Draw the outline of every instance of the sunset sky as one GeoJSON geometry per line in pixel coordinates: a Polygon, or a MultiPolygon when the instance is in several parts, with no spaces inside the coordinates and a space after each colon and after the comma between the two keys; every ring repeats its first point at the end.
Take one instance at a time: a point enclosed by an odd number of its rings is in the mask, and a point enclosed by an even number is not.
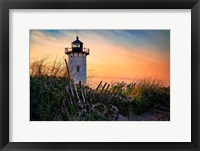
{"type": "Polygon", "coordinates": [[[100,81],[108,82],[112,82],[121,81],[130,82],[138,78],[150,77],[159,79],[163,81],[165,85],[169,85],[170,81],[170,30],[77,30],[30,30],[30,63],[35,59],[39,59],[45,56],[48,56],[48,61],[54,61],[56,58],[61,59],[67,58],[67,55],[65,55],[65,47],[71,47],[71,42],[75,40],[77,35],[79,36],[79,40],[83,42],[85,47],[90,49],[90,55],[87,56],[87,73],[90,81],[96,83],[100,81]]]}

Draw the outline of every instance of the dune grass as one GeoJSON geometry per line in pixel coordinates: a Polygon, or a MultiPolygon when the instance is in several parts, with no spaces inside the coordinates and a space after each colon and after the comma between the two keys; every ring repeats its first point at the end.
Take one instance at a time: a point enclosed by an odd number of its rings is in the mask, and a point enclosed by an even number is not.
{"type": "Polygon", "coordinates": [[[118,82],[110,85],[109,89],[103,88],[104,84],[100,85],[97,90],[90,88],[90,85],[85,86],[75,85],[72,80],[68,79],[66,67],[62,65],[62,62],[56,62],[49,66],[45,61],[45,57],[43,60],[37,61],[32,63],[30,68],[30,120],[37,121],[54,121],[52,120],[61,121],[110,121],[121,120],[120,117],[124,117],[123,120],[131,120],[132,115],[140,116],[153,110],[155,114],[158,112],[166,115],[161,118],[157,120],[170,120],[170,88],[165,86],[159,81],[155,79],[148,78],[139,79],[131,83],[118,82]]]}
{"type": "Polygon", "coordinates": [[[52,62],[48,62],[48,56],[45,56],[37,60],[33,60],[35,61],[31,62],[30,67],[30,75],[34,77],[48,76],[63,77],[68,77],[67,71],[66,69],[66,65],[64,63],[63,59],[57,60],[57,56],[56,59],[52,62]]]}

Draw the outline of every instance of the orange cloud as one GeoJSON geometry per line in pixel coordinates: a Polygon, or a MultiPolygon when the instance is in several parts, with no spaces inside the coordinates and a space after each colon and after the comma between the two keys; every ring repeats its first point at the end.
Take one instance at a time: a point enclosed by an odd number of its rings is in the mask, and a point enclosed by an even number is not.
{"type": "MultiPolygon", "coordinates": [[[[87,58],[87,67],[89,80],[97,83],[100,81],[108,82],[121,81],[131,82],[134,78],[138,78],[146,76],[152,77],[156,77],[161,80],[163,80],[166,85],[169,85],[170,81],[170,57],[169,50],[165,51],[161,51],[157,48],[151,47],[148,48],[144,47],[133,47],[117,45],[112,44],[108,42],[103,38],[92,34],[89,34],[81,36],[80,40],[82,40],[84,44],[84,47],[90,48],[90,54],[87,58]]],[[[57,58],[68,58],[64,53],[65,47],[70,47],[73,40],[69,39],[65,40],[57,40],[45,37],[45,35],[38,34],[40,35],[32,35],[32,40],[37,42],[30,42],[30,54],[31,60],[39,58],[45,56],[49,56],[48,61],[53,62],[57,55],[57,58]]]]}

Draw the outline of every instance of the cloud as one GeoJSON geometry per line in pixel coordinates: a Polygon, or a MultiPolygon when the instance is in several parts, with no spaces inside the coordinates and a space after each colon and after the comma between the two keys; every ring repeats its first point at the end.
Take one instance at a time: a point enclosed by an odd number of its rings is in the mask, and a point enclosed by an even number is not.
{"type": "Polygon", "coordinates": [[[45,55],[49,55],[51,57],[48,59],[53,60],[57,56],[61,58],[65,56],[67,59],[67,57],[64,53],[64,49],[67,47],[71,47],[71,42],[75,40],[75,38],[78,34],[80,40],[84,43],[84,47],[90,48],[90,54],[87,58],[87,66],[90,71],[89,75],[93,75],[97,79],[103,78],[101,79],[107,80],[111,77],[110,79],[127,79],[129,80],[135,77],[141,77],[145,75],[155,77],[155,76],[169,84],[170,60],[170,30],[79,30],[77,34],[77,30],[30,30],[30,54],[31,58],[39,58],[45,55]]]}

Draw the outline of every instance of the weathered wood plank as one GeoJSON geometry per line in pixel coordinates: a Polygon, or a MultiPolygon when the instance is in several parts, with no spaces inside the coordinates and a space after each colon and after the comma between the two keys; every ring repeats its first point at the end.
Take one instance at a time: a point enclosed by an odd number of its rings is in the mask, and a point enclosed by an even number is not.
{"type": "Polygon", "coordinates": [[[104,89],[107,84],[108,83],[105,83],[100,92],[100,95],[102,93],[104,89]]]}
{"type": "Polygon", "coordinates": [[[110,85],[109,83],[104,93],[106,94],[106,93],[110,86],[110,85]]]}
{"type": "Polygon", "coordinates": [[[70,79],[70,75],[69,68],[66,58],[65,60],[64,58],[66,66],[67,67],[68,79],[70,79]]]}
{"type": "Polygon", "coordinates": [[[98,90],[102,83],[102,80],[97,87],[96,90],[97,91],[98,90]]]}
{"type": "Polygon", "coordinates": [[[81,103],[81,102],[77,89],[75,82],[74,85],[75,91],[79,104],[81,103]]]}

